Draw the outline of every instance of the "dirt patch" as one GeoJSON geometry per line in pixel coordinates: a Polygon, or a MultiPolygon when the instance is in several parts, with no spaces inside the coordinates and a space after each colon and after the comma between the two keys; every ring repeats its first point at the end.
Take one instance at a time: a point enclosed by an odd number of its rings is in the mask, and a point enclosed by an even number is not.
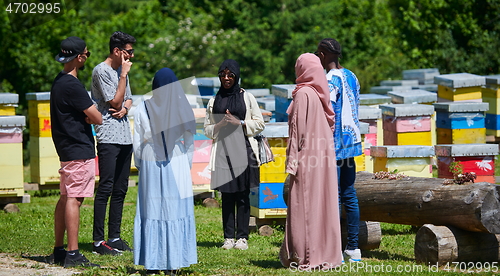
{"type": "Polygon", "coordinates": [[[80,273],[76,270],[63,268],[64,267],[49,264],[48,259],[49,261],[49,256],[16,256],[12,254],[0,253],[0,276],[21,276],[44,275],[62,276],[78,274],[80,273]]]}

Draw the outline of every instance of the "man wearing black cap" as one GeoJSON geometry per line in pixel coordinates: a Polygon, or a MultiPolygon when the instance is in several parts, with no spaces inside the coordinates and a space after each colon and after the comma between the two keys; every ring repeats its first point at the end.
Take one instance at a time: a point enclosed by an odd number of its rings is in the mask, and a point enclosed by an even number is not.
{"type": "Polygon", "coordinates": [[[103,118],[103,124],[95,128],[96,132],[97,148],[99,164],[99,185],[95,194],[94,207],[93,252],[102,255],[118,255],[122,251],[133,251],[123,239],[122,241],[120,234],[123,208],[125,198],[128,188],[128,180],[130,172],[132,151],[132,139],[130,125],[127,115],[132,103],[128,74],[132,65],[130,59],[134,57],[133,45],[136,41],[134,36],[118,31],[110,37],[108,57],[94,68],[92,75],[92,98],[96,103],[97,107],[103,118]],[[108,239],[105,239],[104,228],[108,200],[109,202],[108,239]]]}
{"type": "Polygon", "coordinates": [[[92,197],[95,184],[95,151],[94,140],[90,124],[102,124],[102,118],[84,86],[77,78],[78,71],[82,69],[87,59],[91,55],[82,39],[72,36],[62,41],[60,53],[55,57],[56,61],[64,64],[64,69],[56,77],[51,88],[50,105],[52,132],[52,138],[60,160],[60,198],[56,206],[54,223],[55,241],[53,256],[54,262],[69,267],[80,266],[99,266],[89,262],[87,258],[78,251],[78,238],[80,214],[80,207],[85,197],[92,197]],[[64,235],[67,231],[67,252],[64,248],[64,235]]]}

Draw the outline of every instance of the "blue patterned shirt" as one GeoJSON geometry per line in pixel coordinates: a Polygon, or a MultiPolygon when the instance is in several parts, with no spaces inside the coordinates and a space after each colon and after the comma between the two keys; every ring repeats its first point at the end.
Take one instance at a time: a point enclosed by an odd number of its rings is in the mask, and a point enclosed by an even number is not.
{"type": "Polygon", "coordinates": [[[335,121],[334,138],[337,160],[345,159],[361,155],[362,153],[361,136],[360,132],[358,111],[359,103],[359,96],[360,86],[357,77],[349,70],[344,68],[342,69],[332,69],[327,73],[327,77],[330,93],[330,97],[335,114],[335,121]]]}

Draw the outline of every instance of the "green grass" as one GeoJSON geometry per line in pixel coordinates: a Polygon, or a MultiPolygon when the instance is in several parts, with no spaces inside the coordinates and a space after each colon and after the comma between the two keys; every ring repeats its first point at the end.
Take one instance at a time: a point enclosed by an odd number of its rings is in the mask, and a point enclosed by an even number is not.
{"type": "MultiPolygon", "coordinates": [[[[224,250],[220,248],[223,237],[221,222],[221,208],[204,208],[197,199],[195,209],[197,228],[198,263],[180,271],[184,275],[293,275],[292,271],[282,268],[278,259],[278,252],[283,236],[283,227],[277,227],[275,234],[269,237],[261,236],[256,233],[250,234],[249,249],[245,251],[231,250],[224,250]]],[[[0,213],[0,252],[26,256],[34,259],[38,259],[51,253],[53,244],[53,212],[58,196],[58,192],[53,190],[41,192],[31,192],[31,203],[18,205],[21,213],[0,213]]],[[[397,268],[416,269],[422,269],[422,272],[410,273],[403,273],[407,275],[434,275],[426,265],[420,265],[415,263],[413,250],[416,228],[410,226],[382,223],[382,241],[379,249],[363,252],[364,263],[360,264],[366,268],[344,266],[347,271],[353,271],[340,275],[394,275],[397,268]],[[382,268],[386,270],[391,267],[392,272],[375,272],[382,268]]],[[[93,262],[100,264],[104,268],[83,270],[81,275],[145,275],[144,267],[133,265],[133,254],[129,251],[120,256],[98,256],[91,253],[92,233],[93,199],[86,199],[81,211],[80,250],[93,262]]],[[[122,228],[122,237],[131,243],[133,242],[133,220],[135,213],[135,202],[137,194],[137,187],[130,187],[126,200],[122,228]]],[[[442,271],[437,274],[458,275],[461,274],[442,271]]],[[[322,274],[341,273],[329,271],[330,272],[316,272],[311,274],[322,274]]]]}

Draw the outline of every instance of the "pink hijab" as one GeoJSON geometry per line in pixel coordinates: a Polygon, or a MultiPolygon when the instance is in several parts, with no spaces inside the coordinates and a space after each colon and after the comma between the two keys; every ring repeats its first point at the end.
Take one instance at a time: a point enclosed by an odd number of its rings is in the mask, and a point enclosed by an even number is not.
{"type": "MultiPolygon", "coordinates": [[[[326,118],[331,128],[334,129],[334,119],[335,115],[330,100],[330,94],[326,77],[325,76],[324,71],[319,58],[315,55],[310,53],[304,53],[298,57],[295,65],[296,79],[296,88],[292,93],[292,97],[295,97],[297,91],[303,87],[307,86],[313,89],[318,96],[322,104],[326,118]]],[[[290,107],[293,105],[293,100],[290,107]]]]}

